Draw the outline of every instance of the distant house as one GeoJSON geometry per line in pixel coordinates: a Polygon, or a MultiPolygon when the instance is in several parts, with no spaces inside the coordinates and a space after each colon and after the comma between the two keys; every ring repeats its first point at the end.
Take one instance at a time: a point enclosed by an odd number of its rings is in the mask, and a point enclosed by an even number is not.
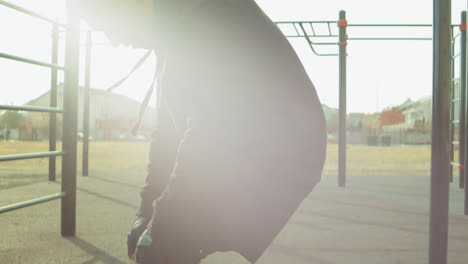
{"type": "Polygon", "coordinates": [[[382,126],[383,135],[391,137],[392,144],[430,144],[431,139],[432,109],[432,102],[431,97],[425,97],[415,101],[409,99],[397,107],[404,117],[404,122],[396,124],[382,126]]]}
{"type": "Polygon", "coordinates": [[[430,96],[427,97],[424,97],[416,101],[413,101],[409,99],[402,104],[396,107],[401,110],[401,111],[404,116],[404,122],[400,124],[384,126],[382,127],[386,130],[399,130],[403,129],[408,130],[413,130],[424,131],[429,129],[432,121],[432,101],[430,96]]]}
{"type": "MultiPolygon", "coordinates": [[[[98,89],[90,89],[90,114],[89,125],[90,137],[99,140],[115,140],[130,137],[131,131],[138,118],[141,104],[137,101],[126,96],[105,91],[98,89]]],[[[31,122],[31,134],[35,134],[36,139],[44,139],[48,138],[48,126],[49,114],[39,113],[27,113],[26,116],[31,122]]],[[[155,121],[155,109],[149,107],[146,111],[140,126],[139,134],[148,137],[153,129],[155,121]]],[[[81,136],[83,131],[84,99],[84,89],[79,87],[78,104],[78,131],[81,136]]],[[[50,105],[50,90],[48,92],[29,102],[25,105],[46,107],[50,105]]],[[[58,108],[63,108],[63,85],[58,87],[57,96],[58,108]]],[[[58,113],[59,130],[61,130],[61,115],[58,113]]]]}

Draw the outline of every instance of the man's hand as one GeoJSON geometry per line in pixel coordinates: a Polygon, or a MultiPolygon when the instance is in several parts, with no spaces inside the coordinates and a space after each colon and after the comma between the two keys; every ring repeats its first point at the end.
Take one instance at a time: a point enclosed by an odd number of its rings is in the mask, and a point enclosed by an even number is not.
{"type": "Polygon", "coordinates": [[[152,239],[147,230],[145,230],[138,241],[137,247],[136,249],[135,258],[134,258],[137,264],[145,264],[152,263],[157,260],[152,258],[151,252],[152,250],[152,239]]]}
{"type": "Polygon", "coordinates": [[[139,217],[135,222],[132,227],[131,231],[128,234],[127,244],[128,250],[128,257],[133,260],[135,261],[135,255],[137,244],[141,236],[146,229],[149,220],[143,217],[139,217]]]}

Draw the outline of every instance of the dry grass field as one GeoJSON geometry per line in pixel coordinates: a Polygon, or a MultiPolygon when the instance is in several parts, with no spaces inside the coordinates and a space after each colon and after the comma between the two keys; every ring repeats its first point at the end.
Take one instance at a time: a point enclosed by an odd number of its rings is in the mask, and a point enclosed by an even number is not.
{"type": "MultiPolygon", "coordinates": [[[[428,175],[430,167],[430,146],[424,146],[372,147],[362,146],[348,146],[347,161],[348,159],[347,171],[349,175],[387,176],[418,175],[428,175]]],[[[146,142],[101,142],[98,141],[90,143],[90,170],[105,170],[111,168],[126,171],[144,171],[147,167],[149,144],[146,142]]],[[[47,151],[48,147],[48,142],[0,142],[0,155],[4,155],[47,151]]],[[[0,169],[47,169],[48,163],[47,159],[35,159],[0,163],[0,169]]],[[[335,144],[329,144],[327,154],[327,159],[324,171],[325,175],[337,175],[338,146],[335,144]]],[[[79,144],[78,151],[78,163],[80,166],[82,157],[81,150],[81,144],[79,144]]],[[[58,167],[60,167],[60,162],[58,162],[58,167]]]]}

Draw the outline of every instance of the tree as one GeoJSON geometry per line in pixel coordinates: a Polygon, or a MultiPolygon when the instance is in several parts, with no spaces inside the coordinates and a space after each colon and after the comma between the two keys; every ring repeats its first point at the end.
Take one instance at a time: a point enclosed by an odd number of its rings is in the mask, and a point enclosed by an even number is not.
{"type": "Polygon", "coordinates": [[[339,122],[338,113],[336,112],[331,112],[329,120],[327,120],[327,129],[328,133],[336,133],[338,130],[339,122]]]}
{"type": "Polygon", "coordinates": [[[20,112],[14,111],[6,111],[0,117],[0,127],[5,128],[18,128],[23,124],[24,120],[24,116],[19,113],[20,112]]]}
{"type": "Polygon", "coordinates": [[[393,107],[393,108],[386,110],[384,110],[381,114],[380,119],[381,125],[385,126],[386,125],[393,125],[403,123],[405,122],[405,117],[400,109],[396,107],[393,107]]]}

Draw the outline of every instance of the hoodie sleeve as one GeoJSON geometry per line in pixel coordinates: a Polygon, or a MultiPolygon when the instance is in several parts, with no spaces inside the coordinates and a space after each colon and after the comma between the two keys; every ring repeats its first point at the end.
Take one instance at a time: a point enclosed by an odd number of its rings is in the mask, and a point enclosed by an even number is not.
{"type": "Polygon", "coordinates": [[[155,199],[159,198],[166,187],[173,169],[178,145],[179,140],[178,140],[175,126],[168,110],[166,106],[163,103],[158,110],[158,120],[157,127],[152,136],[149,158],[148,173],[145,184],[140,192],[141,202],[137,215],[148,219],[151,218],[153,209],[153,203],[155,199]]]}

